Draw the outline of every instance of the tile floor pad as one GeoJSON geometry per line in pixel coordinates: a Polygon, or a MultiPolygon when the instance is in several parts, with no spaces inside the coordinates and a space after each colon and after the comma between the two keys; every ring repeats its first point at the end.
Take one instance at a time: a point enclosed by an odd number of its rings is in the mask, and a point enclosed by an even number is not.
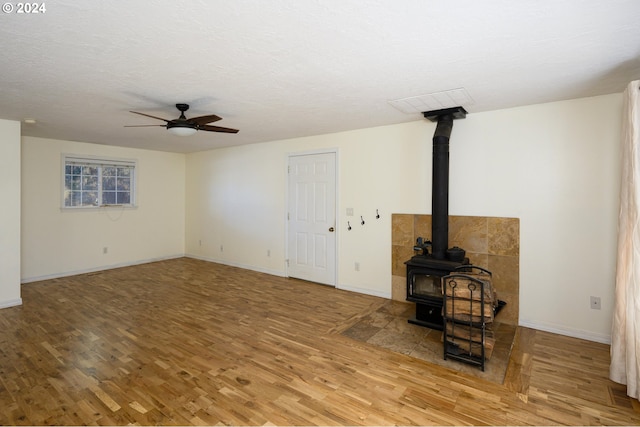
{"type": "Polygon", "coordinates": [[[343,332],[343,335],[353,339],[443,366],[500,384],[504,382],[505,375],[517,327],[513,325],[494,322],[492,326],[496,341],[491,358],[486,361],[484,373],[477,366],[450,359],[444,360],[443,353],[442,332],[409,323],[408,319],[415,316],[415,304],[389,300],[376,310],[362,317],[359,321],[343,332]]]}

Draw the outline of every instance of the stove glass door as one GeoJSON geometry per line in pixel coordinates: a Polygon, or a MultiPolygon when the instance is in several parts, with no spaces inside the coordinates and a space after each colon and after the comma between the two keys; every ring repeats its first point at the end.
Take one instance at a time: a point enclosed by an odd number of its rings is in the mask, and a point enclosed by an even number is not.
{"type": "Polygon", "coordinates": [[[437,298],[442,298],[441,277],[422,273],[419,271],[413,271],[409,273],[410,275],[410,293],[412,297],[417,298],[423,297],[428,299],[437,298]]]}

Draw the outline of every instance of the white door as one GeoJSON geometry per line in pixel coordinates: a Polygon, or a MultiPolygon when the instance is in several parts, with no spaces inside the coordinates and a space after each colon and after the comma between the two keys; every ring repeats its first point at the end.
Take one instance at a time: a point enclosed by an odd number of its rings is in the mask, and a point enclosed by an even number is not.
{"type": "Polygon", "coordinates": [[[289,156],[288,217],[288,276],[334,286],[336,286],[336,153],[326,153],[289,156]]]}

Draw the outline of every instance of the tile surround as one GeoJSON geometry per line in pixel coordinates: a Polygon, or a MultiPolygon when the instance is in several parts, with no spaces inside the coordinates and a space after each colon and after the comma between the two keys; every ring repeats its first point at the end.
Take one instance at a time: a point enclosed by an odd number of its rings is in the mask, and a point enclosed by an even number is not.
{"type": "MultiPolygon", "coordinates": [[[[519,218],[451,216],[449,218],[449,247],[458,246],[466,250],[466,254],[472,264],[488,269],[493,273],[493,283],[499,298],[508,303],[499,315],[501,323],[518,325],[519,308],[519,218]]],[[[422,237],[428,240],[431,236],[431,215],[413,214],[392,214],[392,300],[406,301],[406,267],[404,263],[414,255],[413,247],[418,237],[422,237]]]]}

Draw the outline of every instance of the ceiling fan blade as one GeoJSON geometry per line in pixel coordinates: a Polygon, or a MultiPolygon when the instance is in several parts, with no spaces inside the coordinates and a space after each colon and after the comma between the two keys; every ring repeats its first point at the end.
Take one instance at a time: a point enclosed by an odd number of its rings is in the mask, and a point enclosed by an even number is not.
{"type": "Polygon", "coordinates": [[[148,117],[156,119],[161,120],[168,123],[170,121],[163,118],[158,117],[143,113],[133,111],[129,111],[132,113],[148,117]]]}
{"type": "Polygon", "coordinates": [[[166,125],[126,125],[123,127],[166,127],[166,125]]]}
{"type": "Polygon", "coordinates": [[[239,131],[238,129],[234,129],[230,128],[216,126],[206,125],[199,125],[197,130],[209,131],[213,132],[234,133],[238,133],[239,131]]]}
{"type": "Polygon", "coordinates": [[[200,125],[204,125],[205,124],[210,123],[221,120],[222,118],[214,114],[211,115],[201,116],[187,119],[188,122],[200,125]]]}

